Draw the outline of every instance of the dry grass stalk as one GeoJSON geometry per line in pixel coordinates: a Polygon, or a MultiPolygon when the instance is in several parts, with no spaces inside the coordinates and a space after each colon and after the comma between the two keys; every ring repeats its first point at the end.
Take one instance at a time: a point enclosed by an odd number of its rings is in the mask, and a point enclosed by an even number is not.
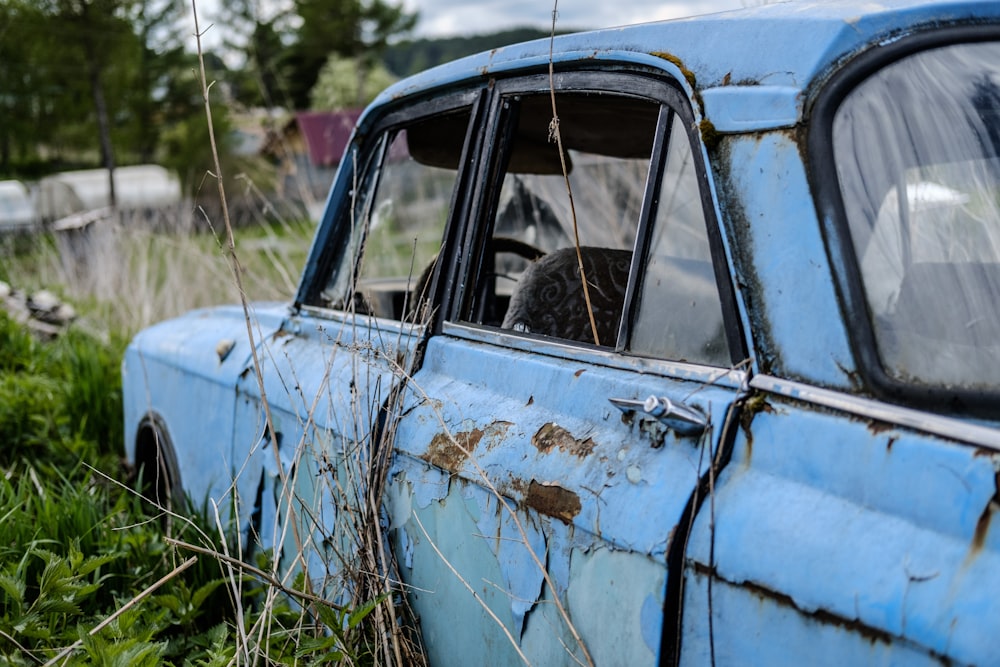
{"type": "MultiPolygon", "coordinates": [[[[89,636],[94,636],[120,616],[150,595],[163,585],[194,564],[197,560],[197,556],[193,556],[148,587],[127,602],[113,614],[87,632],[89,636]]],[[[44,667],[50,667],[62,660],[68,661],[71,653],[84,645],[82,639],[66,648],[46,663],[44,667]]]]}

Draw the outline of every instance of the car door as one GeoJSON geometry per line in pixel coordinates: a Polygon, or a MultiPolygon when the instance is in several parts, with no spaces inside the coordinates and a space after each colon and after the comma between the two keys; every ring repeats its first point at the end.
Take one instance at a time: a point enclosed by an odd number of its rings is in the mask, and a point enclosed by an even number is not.
{"type": "Polygon", "coordinates": [[[235,518],[242,530],[242,554],[270,554],[273,564],[286,578],[307,570],[307,588],[326,592],[333,601],[361,605],[371,592],[358,584],[358,572],[369,569],[358,560],[373,551],[363,545],[378,524],[379,505],[367,495],[377,475],[379,426],[386,405],[411,366],[419,339],[426,334],[425,299],[431,272],[454,211],[461,211],[461,167],[477,121],[481,93],[466,89],[362,122],[341,167],[301,285],[298,309],[277,332],[260,343],[256,359],[249,363],[239,381],[233,461],[235,518]]]}
{"type": "Polygon", "coordinates": [[[395,460],[388,479],[386,505],[400,572],[432,664],[656,664],[664,635],[676,635],[676,605],[670,601],[681,572],[672,552],[723,436],[728,412],[745,378],[728,273],[692,112],[679,84],[607,70],[498,80],[492,90],[487,137],[469,221],[447,283],[454,296],[409,383],[394,428],[395,460]]]}
{"type": "MultiPolygon", "coordinates": [[[[997,128],[997,31],[956,29],[921,35],[876,48],[835,77],[812,114],[809,147],[821,216],[793,221],[801,226],[815,225],[795,239],[800,253],[821,257],[815,278],[837,279],[843,306],[829,302],[826,312],[850,314],[844,325],[853,338],[858,364],[851,387],[829,387],[772,373],[755,375],[731,458],[714,484],[713,502],[704,504],[695,520],[686,558],[681,665],[808,664],[812,665],[995,664],[1000,653],[1000,536],[994,527],[1000,494],[1000,431],[996,430],[1000,326],[995,310],[1000,287],[1000,225],[997,128]],[[836,272],[824,274],[827,253],[836,272]]],[[[776,155],[782,139],[747,137],[732,141],[732,156],[754,151],[758,161],[734,162],[733,182],[753,183],[753,172],[776,155]]],[[[746,219],[762,221],[749,242],[775,233],[775,202],[744,194],[746,219]]],[[[792,277],[775,270],[772,256],[754,257],[763,293],[778,291],[792,277]]],[[[781,173],[790,192],[805,181],[804,164],[781,173]]],[[[796,342],[786,340],[781,354],[795,354],[796,342]]],[[[750,242],[757,250],[775,246],[750,242]]]]}

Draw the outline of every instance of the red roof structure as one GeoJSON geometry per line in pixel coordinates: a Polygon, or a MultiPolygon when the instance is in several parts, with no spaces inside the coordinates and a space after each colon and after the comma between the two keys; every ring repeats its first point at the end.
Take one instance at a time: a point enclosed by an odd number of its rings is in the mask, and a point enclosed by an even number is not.
{"type": "Polygon", "coordinates": [[[295,118],[306,146],[310,161],[315,166],[329,167],[338,165],[343,155],[356,122],[361,113],[360,109],[334,111],[305,111],[296,113],[295,118]]]}

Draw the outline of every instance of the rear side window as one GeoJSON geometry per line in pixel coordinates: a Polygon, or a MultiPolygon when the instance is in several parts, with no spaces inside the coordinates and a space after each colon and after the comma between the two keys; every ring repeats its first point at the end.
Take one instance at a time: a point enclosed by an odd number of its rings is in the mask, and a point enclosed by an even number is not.
{"type": "Polygon", "coordinates": [[[458,166],[471,114],[469,110],[458,110],[384,130],[357,169],[358,177],[350,206],[345,212],[352,218],[343,226],[351,230],[347,242],[321,294],[322,305],[395,320],[419,321],[423,319],[431,271],[440,250],[458,175],[458,166]]]}
{"type": "Polygon", "coordinates": [[[858,265],[879,359],[887,376],[900,383],[978,390],[1000,386],[1000,235],[1000,43],[982,42],[947,46],[919,52],[892,63],[861,82],[845,99],[834,116],[833,137],[837,172],[851,240],[858,265]]]}

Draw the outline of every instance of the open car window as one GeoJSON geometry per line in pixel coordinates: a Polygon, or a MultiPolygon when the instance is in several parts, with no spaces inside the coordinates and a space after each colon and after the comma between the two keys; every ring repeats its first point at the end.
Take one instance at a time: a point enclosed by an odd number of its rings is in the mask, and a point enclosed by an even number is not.
{"type": "Polygon", "coordinates": [[[979,390],[998,387],[1000,368],[1000,156],[1000,43],[984,42],[948,46],[919,52],[893,63],[864,80],[845,99],[834,117],[833,134],[836,165],[849,229],[860,273],[879,357],[886,375],[900,383],[979,390]]]}
{"type": "Polygon", "coordinates": [[[351,230],[345,247],[334,267],[321,294],[322,305],[390,319],[419,322],[427,315],[419,306],[425,303],[432,268],[440,248],[458,176],[458,165],[471,114],[467,108],[388,128],[378,138],[367,155],[360,159],[352,206],[344,212],[351,218],[344,227],[351,230]]]}

